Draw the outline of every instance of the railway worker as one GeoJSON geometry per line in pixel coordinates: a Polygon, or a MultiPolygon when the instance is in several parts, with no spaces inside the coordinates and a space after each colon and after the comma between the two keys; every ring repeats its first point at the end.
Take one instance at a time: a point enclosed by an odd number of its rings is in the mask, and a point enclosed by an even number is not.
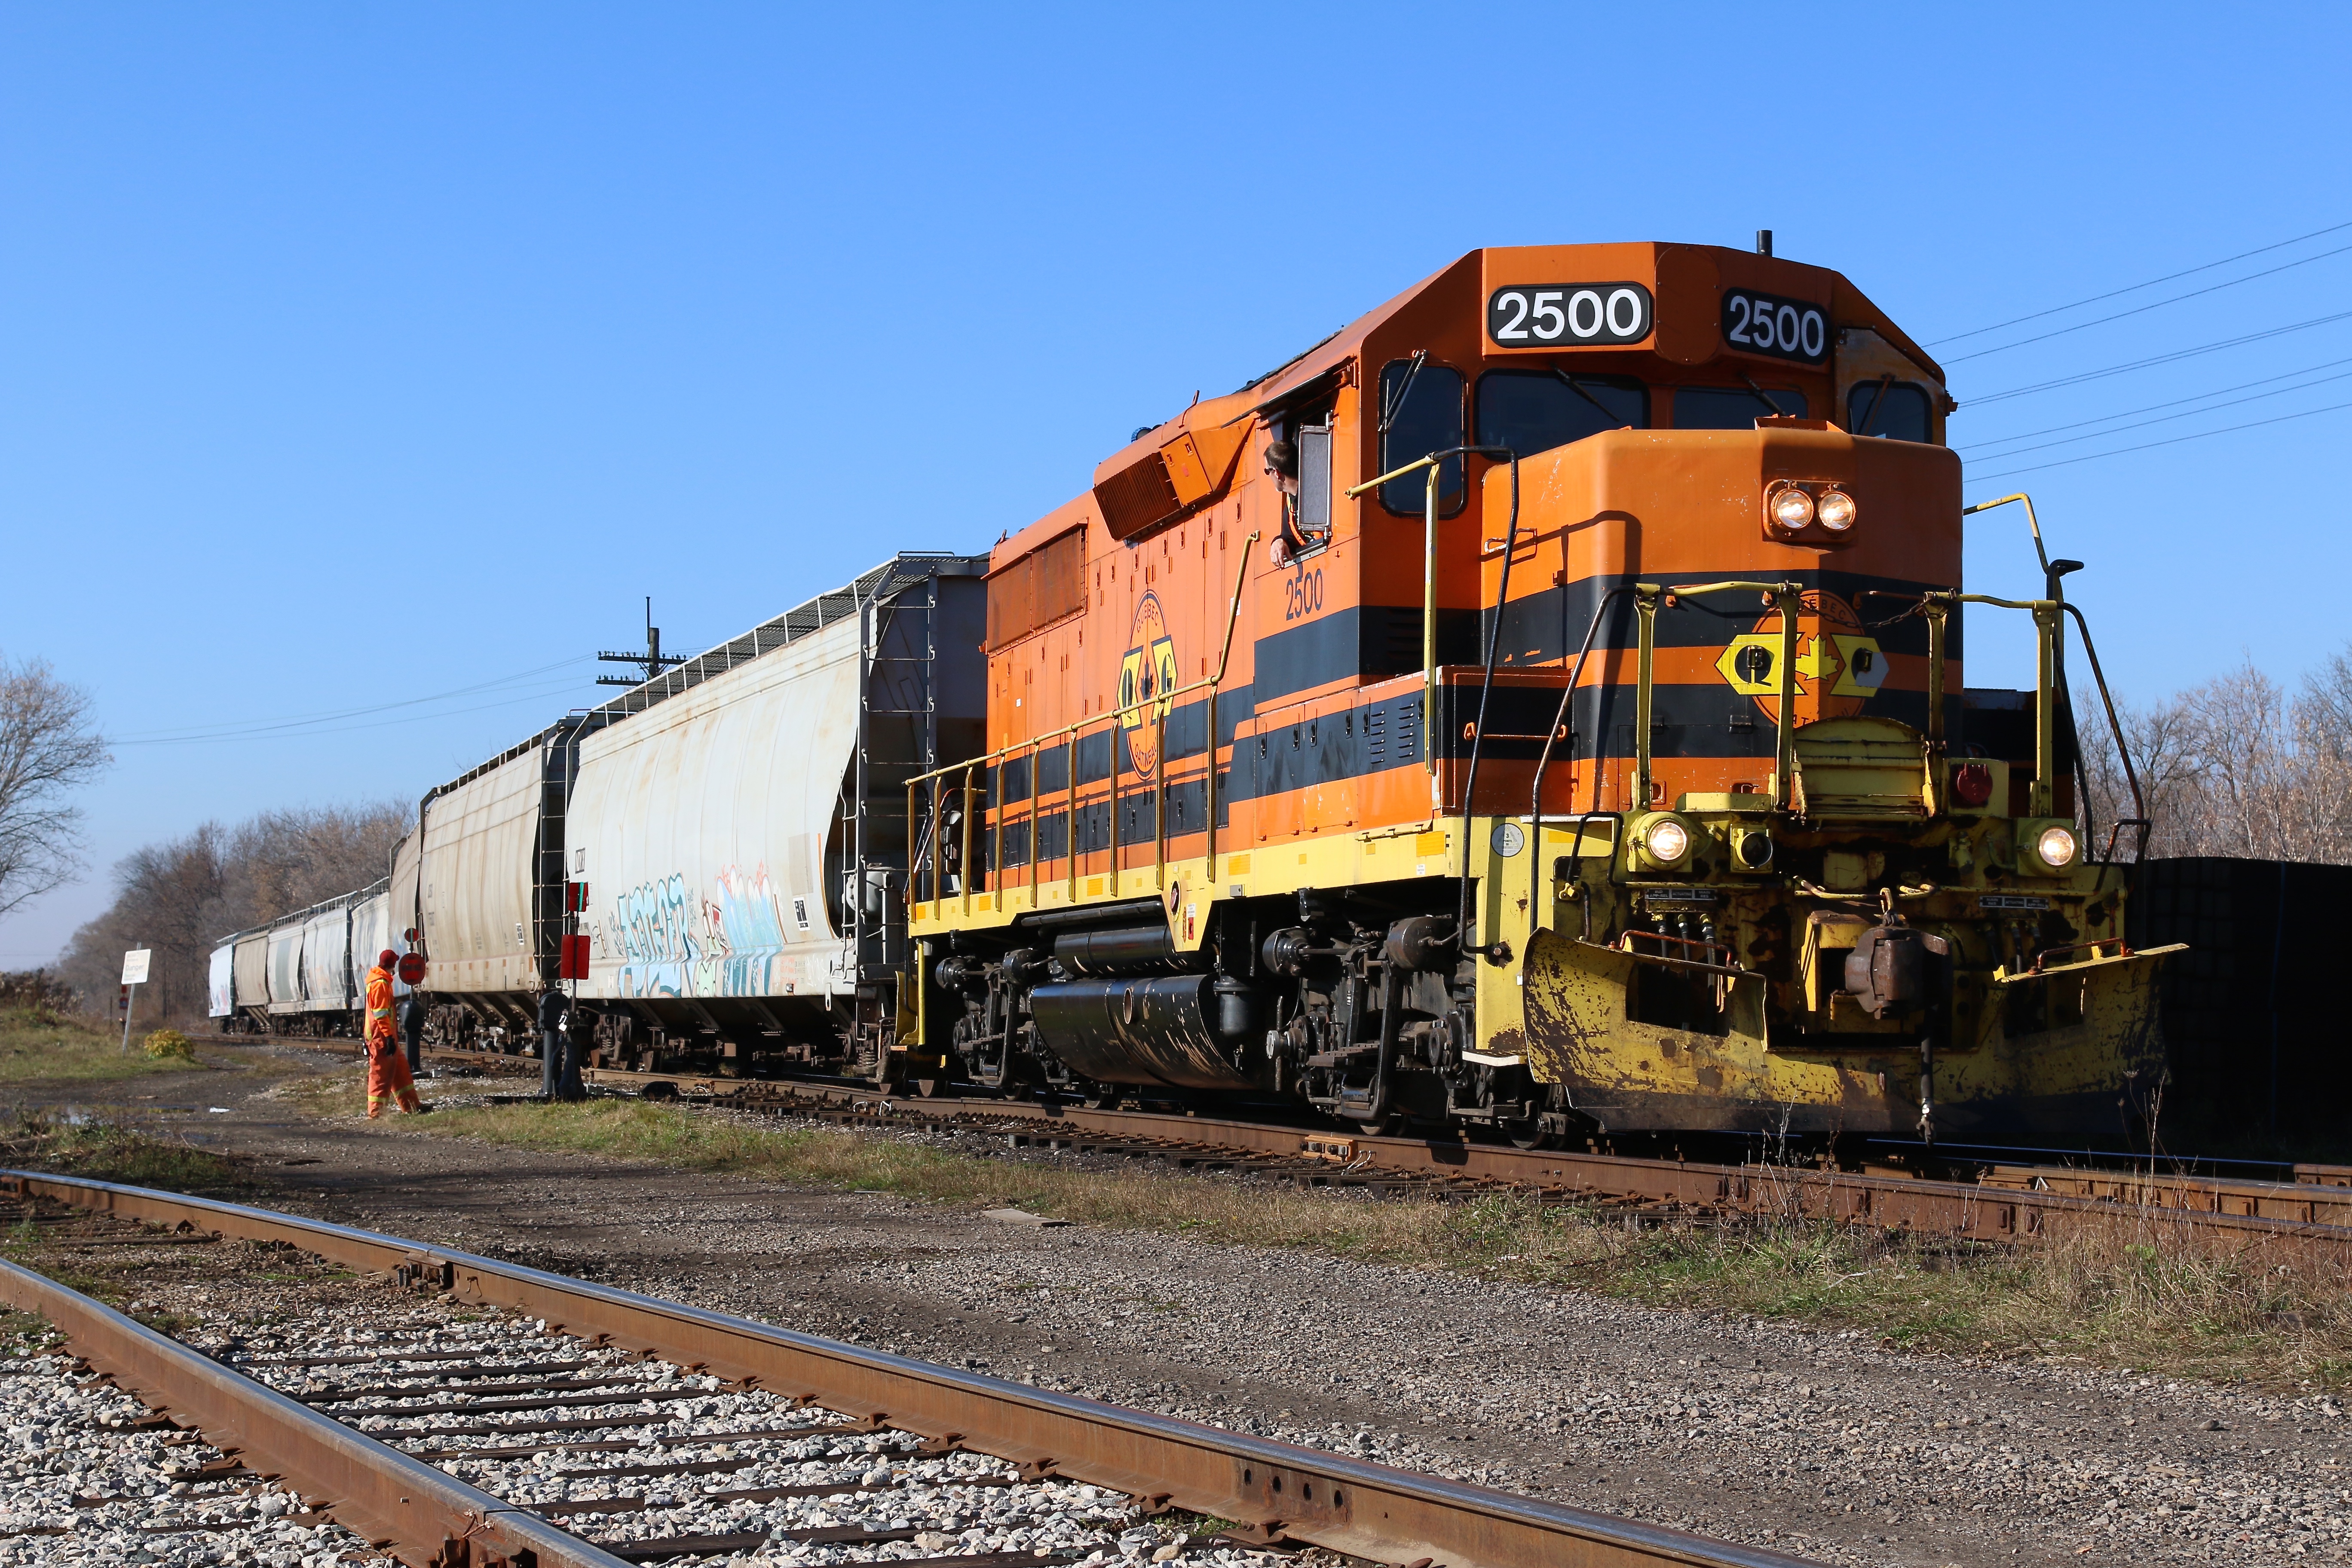
{"type": "Polygon", "coordinates": [[[569,1101],[584,1100],[587,1097],[582,1074],[592,1047],[598,1016],[594,1008],[574,1003],[565,1021],[563,1032],[565,1047],[562,1066],[556,1080],[554,1098],[569,1101]]]}
{"type": "Polygon", "coordinates": [[[365,1041],[368,1061],[368,1118],[379,1119],[386,1101],[395,1101],[405,1114],[424,1110],[402,1048],[394,1020],[394,973],[398,954],[386,948],[365,977],[365,1041]]]}
{"type": "Polygon", "coordinates": [[[540,995],[536,1017],[540,1027],[542,1072],[542,1095],[551,1101],[561,1098],[561,1082],[572,1000],[560,985],[551,985],[540,995]]]}

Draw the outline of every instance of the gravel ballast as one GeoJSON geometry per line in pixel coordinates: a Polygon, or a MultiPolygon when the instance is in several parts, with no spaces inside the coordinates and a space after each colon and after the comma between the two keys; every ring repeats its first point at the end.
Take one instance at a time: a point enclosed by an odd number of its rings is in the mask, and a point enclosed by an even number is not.
{"type": "Polygon", "coordinates": [[[349,1530],[307,1513],[302,1500],[279,1488],[247,1478],[191,1480],[182,1474],[222,1458],[218,1450],[167,1429],[136,1428],[149,1409],[132,1395],[77,1375],[70,1356],[51,1353],[0,1363],[0,1563],[26,1565],[130,1563],[251,1565],[255,1568],[328,1568],[328,1564],[397,1568],[349,1530]]]}
{"type": "Polygon", "coordinates": [[[1542,1288],[1084,1226],[1037,1227],[878,1194],[807,1190],[421,1135],[399,1123],[308,1122],[223,1084],[208,1131],[215,1146],[251,1152],[276,1190],[258,1200],[1013,1378],[1843,1564],[1916,1565],[2278,1563],[2352,1560],[2352,1505],[2343,1415],[2337,1404],[2066,1364],[1906,1352],[1855,1334],[1648,1307],[1542,1288]]]}
{"type": "Polygon", "coordinates": [[[1173,1526],[1139,1519],[1126,1495],[1059,1480],[1019,1480],[1001,1460],[971,1453],[922,1455],[917,1436],[866,1430],[844,1415],[757,1390],[728,1390],[719,1380],[550,1331],[545,1323],[431,1308],[389,1312],[372,1309],[321,1309],[253,1334],[214,1330],[189,1337],[222,1360],[491,1494],[541,1512],[569,1531],[615,1549],[691,1538],[736,1537],[728,1551],[672,1555],[676,1568],[705,1563],[814,1565],[1003,1553],[1102,1564],[1182,1559],[1205,1568],[1272,1568],[1269,1553],[1188,1539],[1173,1526]],[[500,1405],[526,1383],[551,1390],[601,1383],[612,1400],[562,1408],[562,1430],[500,1405]],[[505,1433],[426,1436],[451,1426],[509,1426],[505,1433]],[[610,1423],[591,1435],[577,1428],[584,1420],[610,1423]],[[888,1540],[825,1539],[861,1532],[888,1540]]]}

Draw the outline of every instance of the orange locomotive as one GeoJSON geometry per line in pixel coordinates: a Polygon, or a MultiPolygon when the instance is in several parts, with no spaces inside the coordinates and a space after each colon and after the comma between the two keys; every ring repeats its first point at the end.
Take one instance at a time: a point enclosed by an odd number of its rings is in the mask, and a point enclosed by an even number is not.
{"type": "Polygon", "coordinates": [[[1758,253],[1644,244],[1482,249],[1468,255],[1264,378],[1145,432],[1098,468],[1091,489],[997,546],[989,575],[987,753],[917,781],[908,809],[927,824],[911,886],[915,960],[898,1044],[903,1075],[1119,1095],[1294,1099],[1376,1130],[1412,1119],[1488,1124],[1518,1140],[1709,1130],[1999,1138],[2109,1130],[2152,1055],[2152,965],[2122,945],[2122,879],[2073,809],[2061,605],[1962,595],[1960,462],[1941,442],[1950,403],[1937,365],[1838,273],[1758,253]],[[1959,668],[1961,604],[1982,604],[2041,640],[2037,692],[1967,693],[1959,668]]]}

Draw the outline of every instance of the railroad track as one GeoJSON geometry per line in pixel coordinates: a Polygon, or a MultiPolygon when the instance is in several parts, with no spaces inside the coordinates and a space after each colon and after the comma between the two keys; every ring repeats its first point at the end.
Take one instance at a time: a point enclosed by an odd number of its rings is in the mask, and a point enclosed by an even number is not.
{"type": "MultiPolygon", "coordinates": [[[[1633,1221],[1737,1215],[1815,1217],[1983,1241],[2009,1242],[2053,1235],[2071,1223],[2111,1224],[2124,1215],[2242,1241],[2293,1238],[2352,1260],[2352,1167],[2294,1165],[2293,1182],[2048,1164],[1989,1164],[1975,1183],[1774,1165],[1737,1165],[1394,1137],[1143,1110],[1090,1108],[989,1097],[909,1096],[853,1084],[588,1068],[583,1079],[595,1086],[760,1114],[800,1116],[853,1124],[916,1120],[1003,1135],[1014,1147],[1037,1146],[1158,1160],[1198,1169],[1244,1169],[1271,1180],[1434,1196],[1507,1190],[1610,1210],[1633,1221]]],[[[459,1050],[426,1050],[427,1059],[536,1073],[536,1058],[459,1050]]],[[[356,1043],[320,1040],[313,1045],[358,1054],[356,1043]]]]}
{"type": "MultiPolygon", "coordinates": [[[[121,1495],[74,1500],[100,1551],[145,1532],[215,1533],[225,1548],[260,1535],[310,1552],[360,1544],[417,1568],[612,1568],[618,1563],[753,1561],[972,1568],[1196,1560],[1252,1568],[1269,1552],[1307,1547],[1418,1568],[1803,1568],[1798,1559],[1026,1386],[515,1265],[258,1208],[37,1173],[0,1172],[0,1191],[24,1205],[23,1224],[116,1245],[231,1239],[286,1245],[416,1289],[415,1310],[373,1314],[366,1330],[297,1318],[238,1341],[214,1328],[177,1341],[32,1271],[0,1261],[0,1300],[48,1318],[85,1364],[154,1413],[142,1416],[120,1400],[96,1431],[122,1435],[121,1495]],[[1170,1514],[1218,1522],[1213,1538],[1152,1525],[1170,1514]]],[[[0,1366],[24,1379],[60,1373],[55,1360],[0,1366]]],[[[80,1534],[78,1519],[30,1530],[80,1534]]]]}
{"type": "Polygon", "coordinates": [[[2352,1259],[2352,1187],[2336,1184],[2339,1167],[2309,1167],[2315,1179],[2284,1183],[2039,1165],[1992,1166],[1979,1182],[1941,1181],[1799,1166],[1733,1165],[1402,1137],[1377,1137],[1209,1117],[1000,1100],[905,1097],[859,1086],[590,1069],[590,1083],[761,1114],[809,1117],[854,1124],[919,1121],[1000,1134],[1013,1143],[1168,1161],[1194,1168],[1245,1169],[1274,1180],[1447,1196],[1506,1190],[1622,1213],[1631,1219],[1745,1215],[1820,1218],[1983,1241],[2008,1242],[2055,1236],[2072,1225],[2112,1226],[2120,1216],[2240,1241],[2292,1240],[2352,1259]]]}

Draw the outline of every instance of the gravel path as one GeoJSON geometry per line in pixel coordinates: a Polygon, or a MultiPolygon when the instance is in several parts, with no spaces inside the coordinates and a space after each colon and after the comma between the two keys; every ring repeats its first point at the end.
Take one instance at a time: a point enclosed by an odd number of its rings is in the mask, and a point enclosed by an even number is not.
{"type": "Polygon", "coordinates": [[[1982,1568],[2093,1562],[2157,1565],[2352,1561],[2352,1458],[2337,1405],[2072,1367],[1897,1352],[1852,1335],[1636,1306],[1549,1289],[1084,1227],[1032,1227],[872,1194],[813,1192],[425,1137],[393,1124],[308,1123],[222,1074],[210,1094],[209,1137],[261,1159],[289,1209],[559,1269],[1006,1376],[1846,1564],[1982,1568]]]}

